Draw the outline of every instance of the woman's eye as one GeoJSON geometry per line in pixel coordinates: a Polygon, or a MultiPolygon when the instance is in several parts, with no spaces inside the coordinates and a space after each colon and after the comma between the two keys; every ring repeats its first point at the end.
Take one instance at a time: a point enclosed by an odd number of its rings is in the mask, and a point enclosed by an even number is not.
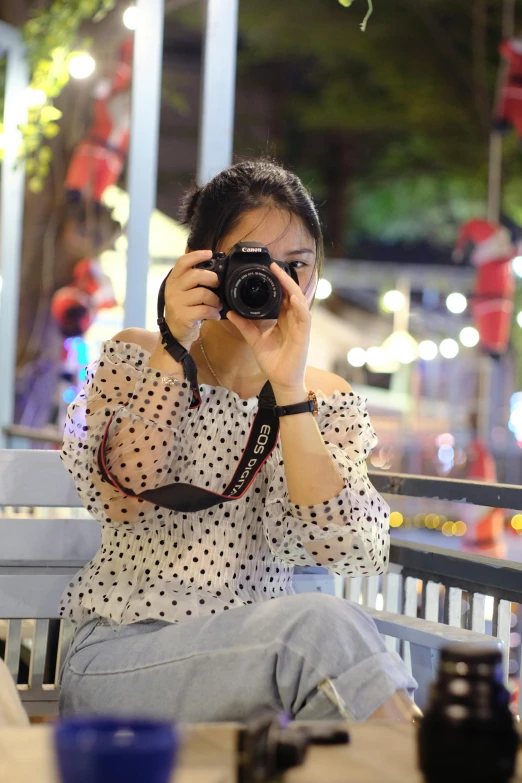
{"type": "Polygon", "coordinates": [[[297,264],[302,266],[298,267],[297,268],[303,268],[305,265],[305,263],[301,261],[292,261],[294,262],[290,262],[290,266],[291,266],[295,268],[297,264]]]}

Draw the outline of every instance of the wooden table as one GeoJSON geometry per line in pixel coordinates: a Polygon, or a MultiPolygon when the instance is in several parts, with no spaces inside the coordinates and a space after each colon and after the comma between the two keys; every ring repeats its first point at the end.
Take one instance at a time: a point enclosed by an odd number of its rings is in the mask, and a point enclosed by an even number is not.
{"type": "MultiPolygon", "coordinates": [[[[310,748],[305,766],[286,773],[285,783],[392,783],[422,783],[422,777],[416,768],[415,730],[411,725],[375,723],[350,724],[351,744],[344,746],[310,748]]],[[[235,726],[219,724],[188,727],[179,766],[173,778],[174,783],[235,783],[234,770],[235,726]]],[[[5,783],[59,783],[54,761],[52,742],[52,728],[48,726],[35,726],[25,729],[0,729],[0,782],[5,783]]],[[[522,766],[519,753],[519,773],[515,780],[522,783],[522,766]]]]}

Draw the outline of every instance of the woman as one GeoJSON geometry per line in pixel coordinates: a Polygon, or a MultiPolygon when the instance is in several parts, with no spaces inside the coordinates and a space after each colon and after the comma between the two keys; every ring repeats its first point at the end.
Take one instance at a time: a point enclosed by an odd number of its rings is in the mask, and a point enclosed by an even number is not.
{"type": "Polygon", "coordinates": [[[260,708],[283,709],[298,719],[391,717],[411,718],[414,708],[408,694],[416,685],[397,656],[387,651],[372,622],[356,605],[317,594],[293,595],[292,565],[323,565],[336,573],[350,576],[381,573],[388,563],[388,508],[367,479],[365,461],[376,440],[363,404],[342,378],[306,365],[312,302],[323,259],[321,227],[310,196],[296,176],[267,160],[238,163],[187,195],[182,216],[189,229],[187,254],[179,259],[167,281],[165,318],[171,333],[190,353],[198,368],[201,406],[190,409],[191,395],[181,365],[169,355],[155,333],[128,328],[103,345],[101,357],[88,374],[86,388],[69,409],[63,456],[88,510],[103,524],[102,548],[69,587],[63,599],[62,614],[80,624],[63,671],[61,713],[96,712],[138,713],[190,721],[243,720],[260,708]],[[244,497],[200,512],[177,513],[125,494],[102,479],[97,460],[104,432],[107,469],[120,485],[138,494],[178,480],[222,493],[243,451],[257,408],[257,396],[268,379],[279,407],[307,400],[308,390],[315,390],[319,412],[281,416],[279,441],[244,497]],[[215,272],[195,267],[218,250],[227,252],[241,240],[265,245],[274,259],[288,262],[296,270],[299,285],[275,263],[270,267],[284,290],[284,299],[278,321],[249,321],[231,311],[221,320],[215,272]]]}

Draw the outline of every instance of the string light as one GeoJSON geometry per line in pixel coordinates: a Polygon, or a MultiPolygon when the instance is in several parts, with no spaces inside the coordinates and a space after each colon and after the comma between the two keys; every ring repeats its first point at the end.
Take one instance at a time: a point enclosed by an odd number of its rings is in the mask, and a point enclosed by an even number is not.
{"type": "Polygon", "coordinates": [[[459,337],[462,344],[466,347],[474,347],[479,343],[480,337],[478,330],[471,326],[463,328],[460,333],[459,337]]]}
{"type": "Polygon", "coordinates": [[[126,27],[131,31],[135,31],[137,27],[137,6],[129,6],[125,11],[123,15],[123,22],[126,27]]]}
{"type": "Polygon", "coordinates": [[[355,347],[350,350],[347,355],[347,359],[348,363],[354,367],[361,367],[365,365],[366,359],[366,351],[359,347],[355,347]]]}
{"type": "Polygon", "coordinates": [[[86,53],[73,55],[69,61],[69,72],[72,77],[78,79],[84,79],[89,77],[95,71],[95,61],[92,56],[86,53]]]}
{"type": "Polygon", "coordinates": [[[390,290],[384,294],[383,300],[383,304],[384,308],[390,312],[396,312],[400,310],[404,307],[405,301],[405,297],[400,291],[396,290],[390,290]]]}
{"type": "Polygon", "coordinates": [[[446,300],[446,305],[448,309],[451,313],[458,314],[462,313],[466,310],[467,306],[467,299],[463,294],[454,292],[449,295],[446,300]]]}
{"type": "Polygon", "coordinates": [[[46,95],[44,91],[40,89],[36,89],[29,87],[25,91],[26,105],[29,108],[35,108],[42,105],[46,102],[46,95]]]}
{"type": "Polygon", "coordinates": [[[459,352],[459,347],[457,342],[451,338],[447,338],[441,342],[439,349],[441,354],[444,358],[451,359],[455,358],[459,352]]]}
{"type": "Polygon", "coordinates": [[[399,527],[403,524],[404,520],[403,516],[400,512],[396,511],[395,511],[390,514],[390,526],[393,527],[399,527]]]}
{"type": "Polygon", "coordinates": [[[433,341],[429,340],[424,340],[419,344],[418,349],[419,356],[422,360],[426,361],[430,361],[436,358],[438,351],[437,345],[433,341]]]}
{"type": "Polygon", "coordinates": [[[318,282],[315,294],[315,297],[319,300],[325,300],[331,295],[332,291],[332,286],[330,282],[325,278],[321,278],[318,282]]]}

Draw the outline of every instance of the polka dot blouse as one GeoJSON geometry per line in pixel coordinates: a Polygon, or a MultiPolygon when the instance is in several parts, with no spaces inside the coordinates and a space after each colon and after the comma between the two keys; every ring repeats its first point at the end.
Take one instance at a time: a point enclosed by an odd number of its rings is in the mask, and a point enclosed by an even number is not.
{"type": "Polygon", "coordinates": [[[125,495],[102,479],[96,458],[109,417],[113,416],[107,439],[107,466],[121,484],[137,492],[178,481],[197,484],[216,492],[223,492],[240,458],[257,410],[257,396],[244,401],[233,391],[205,384],[200,386],[202,402],[198,409],[189,410],[191,394],[187,384],[148,366],[149,354],[138,345],[110,340],[103,345],[100,359],[88,368],[85,387],[69,408],[61,458],[73,477],[86,509],[102,524],[102,543],[98,552],[69,585],[62,599],[61,614],[78,623],[94,614],[124,625],[153,618],[175,623],[292,593],[292,574],[294,565],[320,565],[339,575],[379,574],[386,568],[389,543],[389,508],[368,480],[365,461],[376,441],[363,400],[353,393],[335,392],[330,397],[317,390],[319,412],[316,422],[345,483],[339,495],[314,506],[298,506],[289,501],[280,441],[243,497],[200,512],[177,513],[125,495]]]}

